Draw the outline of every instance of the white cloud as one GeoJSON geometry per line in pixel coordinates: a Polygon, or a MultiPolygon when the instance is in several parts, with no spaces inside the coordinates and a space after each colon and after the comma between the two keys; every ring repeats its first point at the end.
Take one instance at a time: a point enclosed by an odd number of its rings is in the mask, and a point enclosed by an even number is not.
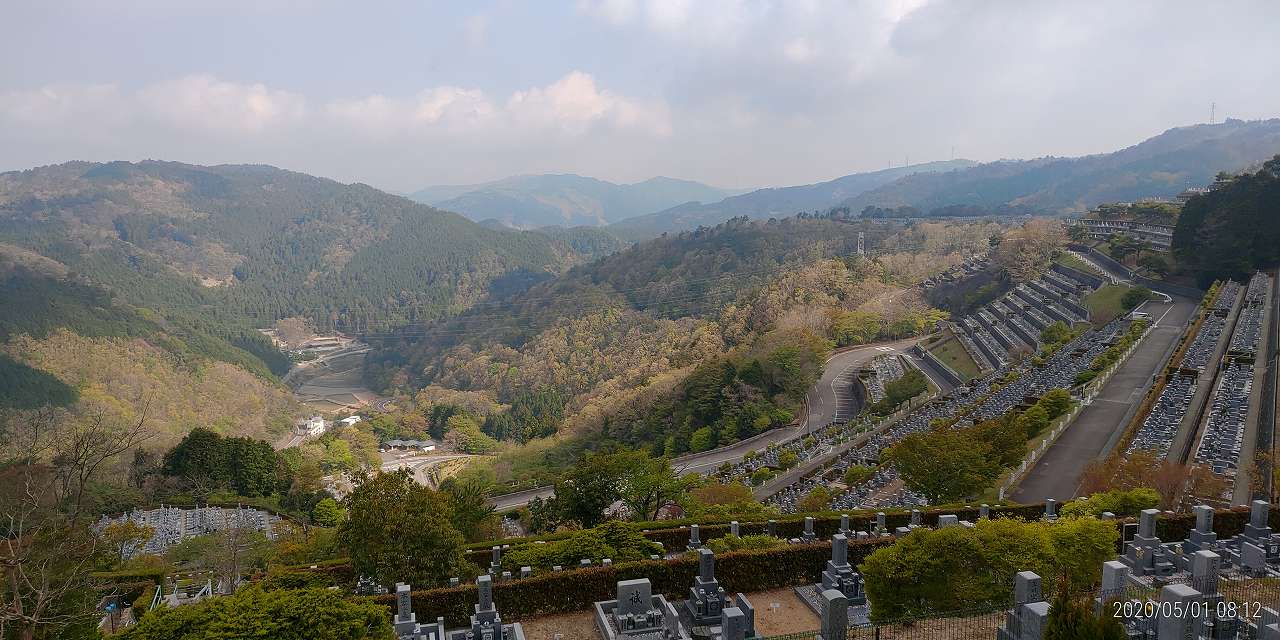
{"type": "Polygon", "coordinates": [[[82,149],[69,157],[103,159],[151,157],[183,159],[200,162],[273,162],[304,169],[320,155],[340,164],[351,162],[349,149],[363,149],[375,156],[408,148],[490,150],[507,156],[514,151],[567,149],[580,144],[601,144],[608,140],[663,139],[672,133],[671,113],[664,102],[631,98],[600,87],[592,74],[574,70],[548,85],[525,88],[497,100],[479,89],[453,86],[431,87],[405,97],[376,94],[316,102],[294,92],[255,84],[240,84],[205,75],[184,76],[125,92],[113,84],[60,85],[0,93],[0,137],[42,147],[41,163],[67,159],[65,149],[82,149]]]}
{"type": "Polygon", "coordinates": [[[662,136],[671,134],[671,126],[667,110],[662,104],[647,104],[598,89],[592,76],[580,71],[574,71],[549,86],[514,92],[507,104],[507,110],[518,123],[555,127],[578,135],[597,123],[611,123],[619,128],[639,130],[662,136]]]}
{"type": "Polygon", "coordinates": [[[212,76],[203,74],[188,76],[146,87],[134,95],[134,100],[142,111],[153,115],[157,120],[179,128],[219,133],[251,133],[299,123],[307,114],[306,100],[303,96],[286,91],[270,89],[261,84],[242,84],[220,80],[212,76]]]}

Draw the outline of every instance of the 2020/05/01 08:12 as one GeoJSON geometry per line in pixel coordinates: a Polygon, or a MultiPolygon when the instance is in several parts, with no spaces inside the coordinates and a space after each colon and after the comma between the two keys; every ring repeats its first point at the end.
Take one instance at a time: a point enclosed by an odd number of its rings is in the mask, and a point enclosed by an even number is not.
{"type": "Polygon", "coordinates": [[[1136,600],[1112,601],[1113,616],[1119,618],[1157,618],[1174,617],[1179,618],[1188,617],[1195,618],[1206,617],[1212,613],[1219,617],[1259,618],[1263,607],[1261,602],[1245,602],[1239,603],[1225,600],[1212,605],[1206,602],[1197,601],[1189,602],[1164,602],[1148,600],[1136,600]]]}

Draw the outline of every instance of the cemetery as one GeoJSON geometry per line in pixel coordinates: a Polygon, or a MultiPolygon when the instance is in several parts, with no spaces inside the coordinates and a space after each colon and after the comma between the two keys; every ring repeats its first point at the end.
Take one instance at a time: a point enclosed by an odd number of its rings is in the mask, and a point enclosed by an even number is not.
{"type": "Polygon", "coordinates": [[[95,531],[100,532],[108,526],[128,521],[153,528],[154,534],[138,548],[125,552],[126,558],[136,554],[158,554],[183,540],[196,536],[205,535],[234,528],[251,530],[263,533],[269,539],[274,539],[274,528],[280,517],[262,510],[242,507],[231,508],[211,507],[182,508],[163,505],[158,509],[132,511],[116,517],[104,516],[95,524],[95,531]]]}
{"type": "MultiPolygon", "coordinates": [[[[1136,523],[1117,521],[1122,530],[1135,529],[1116,558],[1102,564],[1100,586],[1090,594],[1096,611],[1117,614],[1129,638],[1280,638],[1280,616],[1274,608],[1280,601],[1280,537],[1271,530],[1272,505],[1256,500],[1247,511],[1216,511],[1201,504],[1190,517],[1149,509],[1142,512],[1136,523]],[[1182,602],[1180,616],[1168,615],[1165,603],[1182,602]],[[1116,602],[1152,602],[1141,607],[1117,608],[1116,602]],[[1253,603],[1246,612],[1241,602],[1253,603]]],[[[669,598],[672,588],[659,566],[681,559],[648,564],[651,578],[629,571],[608,585],[608,598],[592,602],[590,616],[596,635],[583,636],[581,628],[571,637],[735,640],[759,637],[759,605],[742,593],[731,594],[716,574],[716,556],[703,546],[694,551],[696,572],[686,585],[684,600],[669,598]]],[[[834,638],[862,637],[883,627],[907,638],[912,624],[875,621],[858,567],[869,543],[886,544],[919,528],[929,528],[923,513],[916,511],[890,518],[884,513],[857,519],[847,516],[822,528],[834,527],[829,546],[820,541],[815,519],[806,518],[803,531],[791,541],[793,548],[820,551],[827,555],[817,581],[793,588],[795,594],[813,613],[816,628],[809,637],[834,638]]],[[[495,589],[540,579],[523,573],[521,577],[481,575],[476,581],[469,626],[447,630],[450,619],[437,614],[420,623],[407,585],[396,585],[394,626],[400,640],[524,639],[523,626],[504,622],[495,601],[495,589]]],[[[940,619],[965,637],[993,637],[999,640],[1040,640],[1053,609],[1039,575],[1025,570],[1013,577],[1008,605],[985,612],[939,612],[940,619]],[[989,630],[993,615],[998,617],[998,629],[989,630]]],[[[984,507],[976,511],[929,514],[935,528],[976,526],[962,517],[992,518],[997,511],[984,507]]],[[[1047,522],[1058,519],[1058,504],[1050,499],[1038,515],[1047,522]]],[[[509,606],[522,601],[512,593],[498,597],[509,606]]],[[[438,590],[418,594],[433,602],[438,590]]],[[[578,577],[596,583],[597,577],[584,574],[578,577]]]]}
{"type": "Polygon", "coordinates": [[[1247,483],[1239,480],[1240,471],[1252,463],[1256,427],[1262,394],[1256,382],[1265,373],[1256,356],[1264,334],[1273,322],[1267,311],[1270,307],[1271,277],[1259,271],[1250,280],[1247,287],[1233,281],[1220,282],[1206,304],[1199,325],[1187,339],[1180,358],[1168,367],[1162,388],[1125,449],[1127,453],[1150,451],[1158,457],[1201,464],[1225,481],[1225,488],[1215,504],[1238,504],[1247,499],[1247,483]]]}
{"type": "MultiPolygon", "coordinates": [[[[1128,325],[1128,320],[1117,319],[1100,329],[1087,331],[1057,351],[1041,367],[1028,362],[1000,370],[916,409],[899,421],[871,434],[862,444],[843,453],[825,473],[815,473],[777,491],[768,500],[786,513],[795,512],[797,504],[813,487],[842,476],[851,464],[865,465],[877,462],[882,451],[907,435],[925,430],[936,419],[968,414],[963,424],[995,418],[1017,407],[1028,406],[1046,392],[1056,388],[1072,389],[1079,373],[1091,366],[1095,358],[1118,340],[1128,325]]],[[[831,508],[839,510],[921,506],[927,503],[924,498],[904,488],[887,493],[883,490],[897,480],[897,473],[891,468],[879,467],[868,480],[846,490],[834,499],[831,508]]]]}

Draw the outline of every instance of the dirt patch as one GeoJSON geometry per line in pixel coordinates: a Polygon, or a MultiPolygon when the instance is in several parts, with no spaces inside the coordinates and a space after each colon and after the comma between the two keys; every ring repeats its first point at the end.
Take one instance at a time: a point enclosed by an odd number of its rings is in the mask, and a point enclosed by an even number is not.
{"type": "Polygon", "coordinates": [[[756,630],[758,636],[771,636],[817,630],[820,626],[820,619],[795,594],[792,587],[761,592],[747,593],[747,597],[756,611],[756,630]],[[778,608],[772,607],[776,603],[778,608]]]}
{"type": "Polygon", "coordinates": [[[589,610],[574,613],[543,616],[519,621],[523,628],[524,634],[527,640],[557,640],[557,633],[561,640],[599,640],[599,636],[593,616],[589,610]]]}

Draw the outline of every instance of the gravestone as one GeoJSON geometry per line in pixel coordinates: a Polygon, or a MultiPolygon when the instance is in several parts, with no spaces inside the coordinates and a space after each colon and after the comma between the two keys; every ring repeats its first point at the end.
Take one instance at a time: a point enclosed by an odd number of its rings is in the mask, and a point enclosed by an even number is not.
{"type": "Polygon", "coordinates": [[[832,539],[832,556],[822,574],[821,579],[820,591],[836,590],[844,594],[851,606],[866,604],[866,597],[863,591],[863,585],[861,577],[848,562],[848,538],[842,534],[836,534],[832,539]]]}
{"type": "Polygon", "coordinates": [[[990,517],[990,507],[987,503],[980,504],[979,513],[979,519],[986,519],[990,517]]]}
{"type": "Polygon", "coordinates": [[[520,578],[527,578],[532,576],[532,570],[530,566],[524,566],[520,568],[520,578]]]}
{"type": "Polygon", "coordinates": [[[452,576],[449,580],[449,585],[451,588],[460,586],[460,579],[452,576]]]}
{"type": "Polygon", "coordinates": [[[1115,520],[1115,514],[1109,511],[1104,511],[1101,515],[1101,520],[1115,520]]]}
{"type": "Polygon", "coordinates": [[[1213,529],[1214,508],[1204,505],[1198,505],[1193,508],[1196,523],[1195,527],[1189,534],[1184,548],[1192,552],[1204,549],[1211,549],[1217,542],[1217,536],[1213,529]]]}
{"type": "Polygon", "coordinates": [[[714,575],[714,554],[708,549],[698,549],[699,573],[695,578],[694,584],[690,589],[690,597],[685,603],[685,612],[694,625],[710,625],[719,621],[725,604],[725,591],[720,586],[714,575]]]}
{"type": "Polygon", "coordinates": [[[850,520],[848,514],[842,514],[840,521],[839,533],[845,534],[846,536],[850,535],[850,520]]]}
{"type": "Polygon", "coordinates": [[[618,581],[616,592],[617,597],[614,618],[621,632],[628,635],[662,627],[662,614],[652,606],[652,595],[651,584],[648,579],[618,581]]]}
{"type": "Polygon", "coordinates": [[[772,537],[777,537],[777,522],[774,518],[767,521],[767,525],[766,530],[768,535],[772,537]]]}
{"type": "Polygon", "coordinates": [[[1004,621],[997,631],[997,640],[1039,640],[1048,614],[1048,603],[1043,602],[1041,591],[1041,578],[1033,572],[1023,571],[1015,575],[1012,608],[1005,612],[1004,621]]]}
{"type": "Polygon", "coordinates": [[[1025,604],[1042,600],[1042,581],[1038,574],[1028,571],[1022,571],[1015,575],[1014,604],[1025,604]]]}
{"type": "Polygon", "coordinates": [[[738,609],[743,613],[747,637],[756,637],[755,620],[755,610],[753,606],[744,594],[738,592],[734,600],[734,607],[738,609]]]}
{"type": "Polygon", "coordinates": [[[1251,503],[1250,514],[1250,522],[1246,526],[1242,535],[1255,540],[1269,538],[1271,534],[1271,529],[1269,526],[1269,503],[1262,500],[1256,500],[1251,503]]]}
{"type": "Polygon", "coordinates": [[[945,515],[940,515],[938,519],[938,528],[941,529],[958,525],[958,516],[951,514],[947,514],[945,515]]]}
{"type": "Polygon", "coordinates": [[[620,580],[616,584],[616,600],[594,603],[594,610],[597,628],[607,640],[617,640],[621,638],[634,638],[638,640],[674,639],[683,637],[679,632],[678,616],[662,595],[654,595],[649,579],[620,580]]]}
{"type": "Polygon", "coordinates": [[[1175,571],[1175,565],[1170,559],[1170,553],[1163,547],[1159,538],[1155,537],[1156,521],[1159,511],[1155,509],[1146,509],[1140,513],[1138,534],[1126,546],[1125,553],[1120,560],[1129,566],[1135,575],[1140,576],[1154,575],[1159,576],[1169,576],[1175,571]]]}
{"type": "Polygon", "coordinates": [[[1216,553],[1205,550],[1200,550],[1192,554],[1191,566],[1192,570],[1192,586],[1198,591],[1206,596],[1216,596],[1218,592],[1218,586],[1221,564],[1221,557],[1216,553]]]}
{"type": "Polygon", "coordinates": [[[922,515],[920,511],[916,509],[912,509],[910,516],[910,521],[909,526],[914,527],[921,526],[922,522],[922,515]]]}
{"type": "Polygon", "coordinates": [[[492,557],[489,572],[492,575],[497,575],[500,571],[502,548],[499,546],[493,546],[491,549],[492,557]]]}
{"type": "Polygon", "coordinates": [[[1021,635],[1021,640],[1041,640],[1050,610],[1049,602],[1038,601],[1022,605],[1019,616],[1021,635]]]}
{"type": "Polygon", "coordinates": [[[737,537],[740,536],[740,529],[738,521],[735,520],[730,522],[730,535],[737,537]]]}
{"type": "Polygon", "coordinates": [[[1115,560],[1103,562],[1102,585],[1103,598],[1111,599],[1122,593],[1127,588],[1128,584],[1129,568],[1123,563],[1115,560]]]}
{"type": "Polygon", "coordinates": [[[1266,575],[1266,549],[1247,541],[1242,541],[1240,547],[1240,564],[1242,569],[1251,576],[1261,577],[1266,575]]]}
{"type": "Polygon", "coordinates": [[[1190,610],[1190,605],[1201,598],[1201,593],[1187,584],[1173,584],[1162,587],[1160,598],[1160,606],[1156,609],[1157,617],[1156,626],[1157,638],[1188,638],[1192,637],[1198,619],[1186,613],[1190,610]]]}
{"type": "Polygon", "coordinates": [[[721,640],[745,640],[747,637],[747,627],[745,615],[743,611],[736,607],[729,607],[722,611],[720,624],[721,626],[721,640]]]}
{"type": "Polygon", "coordinates": [[[826,590],[819,594],[821,624],[819,638],[823,640],[847,640],[848,622],[848,603],[846,597],[838,590],[826,590]]]}
{"type": "Polygon", "coordinates": [[[696,551],[702,547],[702,543],[699,536],[700,534],[699,525],[693,523],[690,527],[690,537],[687,546],[687,550],[692,551],[696,551]]]}
{"type": "Polygon", "coordinates": [[[886,531],[886,514],[883,512],[876,512],[876,533],[882,533],[886,531]]]}
{"type": "Polygon", "coordinates": [[[612,560],[609,558],[604,558],[601,563],[603,567],[608,567],[612,565],[612,560]]]}
{"type": "Polygon", "coordinates": [[[1057,519],[1057,501],[1051,497],[1045,500],[1045,506],[1044,519],[1052,521],[1057,519]]]}
{"type": "Polygon", "coordinates": [[[393,627],[398,635],[411,634],[416,627],[416,614],[412,611],[411,598],[411,589],[409,585],[402,583],[397,583],[395,587],[397,607],[393,622],[393,627]]]}
{"type": "Polygon", "coordinates": [[[801,537],[801,540],[806,543],[810,543],[816,541],[816,536],[814,530],[814,517],[805,517],[804,522],[804,530],[801,537]]]}

